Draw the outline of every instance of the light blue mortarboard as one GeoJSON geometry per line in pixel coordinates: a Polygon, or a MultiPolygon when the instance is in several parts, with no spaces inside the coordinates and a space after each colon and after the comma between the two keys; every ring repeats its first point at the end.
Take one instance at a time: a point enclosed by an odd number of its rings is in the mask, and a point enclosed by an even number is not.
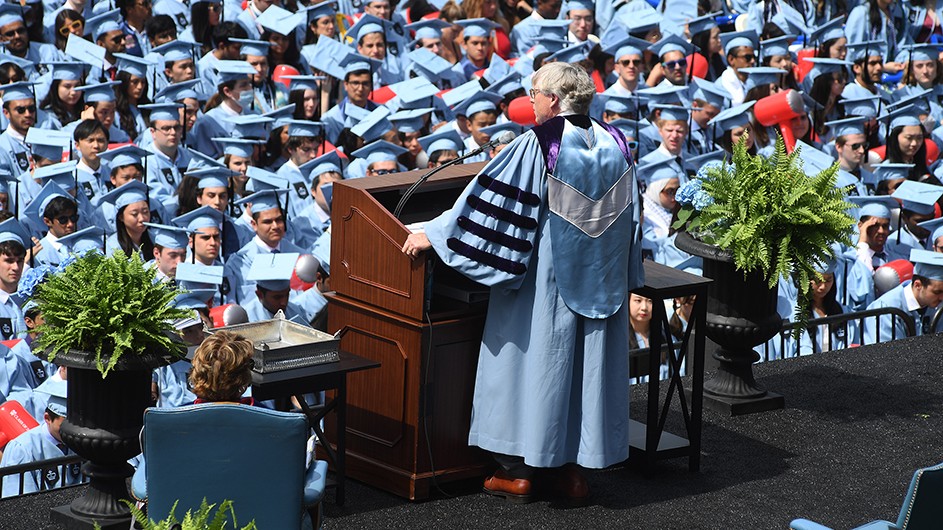
{"type": "Polygon", "coordinates": [[[42,186],[49,182],[53,182],[66,191],[75,187],[75,173],[78,161],[68,161],[36,168],[33,173],[32,177],[37,180],[41,180],[42,186]]]}
{"type": "Polygon", "coordinates": [[[735,127],[744,127],[750,122],[751,114],[750,110],[756,102],[750,101],[745,103],[735,106],[720,112],[712,119],[707,123],[714,127],[714,137],[721,137],[725,131],[731,130],[735,127]]]}
{"type": "Polygon", "coordinates": [[[25,246],[32,247],[31,239],[28,233],[21,223],[16,218],[10,218],[0,223],[0,243],[11,241],[15,241],[25,246]]]}
{"type": "Polygon", "coordinates": [[[517,70],[512,70],[505,76],[491,84],[486,90],[500,95],[505,98],[510,94],[523,88],[522,83],[521,85],[522,75],[517,70]]]}
{"type": "Polygon", "coordinates": [[[416,109],[402,110],[393,114],[388,117],[389,120],[399,132],[408,133],[412,133],[419,132],[425,124],[425,117],[435,109],[429,108],[425,109],[416,109]]]}
{"type": "Polygon", "coordinates": [[[57,197],[63,197],[75,203],[75,199],[54,182],[47,182],[29,204],[27,204],[22,214],[32,220],[36,226],[41,227],[45,226],[43,219],[44,211],[51,201],[57,197]]]}
{"type": "Polygon", "coordinates": [[[146,222],[144,224],[150,228],[149,233],[154,244],[165,248],[174,249],[184,249],[188,247],[190,231],[185,228],[175,226],[146,222]]]}
{"type": "Polygon", "coordinates": [[[49,398],[46,404],[46,409],[61,417],[67,417],[68,412],[67,397],[67,390],[68,384],[66,380],[54,380],[49,378],[39,387],[35,391],[48,394],[49,398]]]}
{"type": "Polygon", "coordinates": [[[858,43],[848,43],[846,59],[855,62],[865,59],[867,57],[878,56],[883,57],[886,49],[886,42],[879,40],[872,40],[858,43]]]}
{"type": "Polygon", "coordinates": [[[224,83],[249,77],[256,74],[255,68],[246,61],[238,60],[220,60],[214,65],[219,75],[217,86],[224,83]]]}
{"type": "Polygon", "coordinates": [[[638,176],[649,186],[656,182],[666,179],[675,178],[680,178],[680,175],[676,167],[672,165],[673,159],[669,158],[665,158],[645,164],[637,169],[638,176]]]}
{"type": "Polygon", "coordinates": [[[198,179],[198,189],[217,188],[221,187],[226,188],[229,184],[229,178],[237,173],[225,167],[218,167],[216,168],[204,168],[186,172],[186,175],[198,179]]]}
{"type": "Polygon", "coordinates": [[[689,33],[693,36],[699,33],[710,30],[718,26],[716,19],[724,13],[720,12],[715,12],[692,19],[688,22],[688,27],[689,33]]]}
{"type": "Polygon", "coordinates": [[[193,80],[167,85],[155,94],[155,101],[159,102],[166,101],[174,102],[189,98],[200,100],[208,99],[203,95],[199,89],[201,82],[198,78],[193,80]]]}
{"type": "MultiPolygon", "coordinates": [[[[208,308],[208,301],[218,293],[216,288],[208,289],[191,289],[184,293],[178,294],[175,298],[173,302],[174,307],[181,309],[203,309],[208,308]]],[[[202,324],[202,319],[195,317],[191,319],[185,319],[182,324],[175,323],[176,329],[185,329],[193,325],[198,325],[202,324]]],[[[183,264],[178,264],[178,269],[183,264]]]]}
{"type": "Polygon", "coordinates": [[[20,5],[11,3],[2,3],[0,6],[0,27],[17,22],[24,22],[23,15],[23,9],[20,5]]]}
{"type": "Polygon", "coordinates": [[[943,217],[941,217],[918,223],[919,226],[929,231],[931,235],[927,243],[929,246],[933,247],[938,239],[943,236],[943,217]]]}
{"type": "Polygon", "coordinates": [[[573,10],[588,10],[595,13],[595,3],[591,0],[567,0],[565,3],[561,12],[564,14],[566,14],[573,10]]]}
{"type": "Polygon", "coordinates": [[[152,153],[133,145],[125,145],[102,152],[99,156],[109,163],[109,167],[113,169],[135,164],[142,165],[143,159],[152,153]]]}
{"type": "Polygon", "coordinates": [[[325,80],[326,76],[300,75],[290,75],[286,76],[282,76],[282,79],[286,79],[290,81],[289,91],[304,90],[309,90],[318,91],[320,87],[319,82],[325,80]]]}
{"type": "Polygon", "coordinates": [[[351,52],[340,61],[340,65],[343,69],[343,74],[341,78],[349,74],[357,72],[374,72],[382,65],[382,61],[351,52]]]}
{"type": "Polygon", "coordinates": [[[663,120],[683,121],[687,123],[692,108],[676,105],[668,105],[655,104],[649,105],[650,111],[660,110],[659,118],[663,120]]]}
{"type": "Polygon", "coordinates": [[[91,36],[93,42],[97,42],[104,33],[121,30],[120,25],[121,18],[120,9],[114,9],[87,19],[85,25],[85,36],[91,36]]]}
{"type": "MultiPolygon", "coordinates": [[[[412,104],[428,100],[439,92],[438,88],[430,82],[426,77],[415,77],[389,86],[397,96],[405,108],[413,108],[412,104]]],[[[447,62],[436,56],[437,59],[447,62]]],[[[428,52],[424,47],[422,50],[428,52]]]]}
{"type": "Polygon", "coordinates": [[[492,138],[495,138],[502,133],[506,131],[513,133],[515,137],[516,137],[524,133],[524,127],[514,122],[509,121],[507,122],[499,123],[479,129],[481,132],[488,135],[492,138]]]}
{"type": "Polygon", "coordinates": [[[213,141],[219,144],[222,148],[224,155],[232,155],[244,158],[251,158],[254,152],[255,146],[264,145],[264,141],[260,140],[238,138],[212,138],[213,141]]]}
{"type": "Polygon", "coordinates": [[[351,52],[350,48],[333,39],[318,39],[317,43],[313,45],[307,45],[302,48],[302,54],[308,61],[310,65],[318,65],[312,67],[319,71],[337,79],[344,79],[346,71],[340,64],[351,52]]]}
{"type": "Polygon", "coordinates": [[[148,69],[151,64],[149,61],[145,60],[140,57],[123,53],[114,53],[114,55],[117,60],[116,67],[118,71],[123,71],[140,78],[146,78],[148,69]]]}
{"type": "Polygon", "coordinates": [[[364,36],[373,33],[381,33],[386,36],[386,30],[389,23],[373,15],[368,14],[364,14],[347,32],[348,37],[352,38],[355,46],[364,36]]]}
{"type": "Polygon", "coordinates": [[[930,280],[939,281],[943,281],[943,253],[940,253],[922,249],[912,249],[910,253],[909,260],[914,263],[914,269],[913,274],[930,280]]]}
{"type": "Polygon", "coordinates": [[[689,90],[687,86],[677,86],[670,83],[663,83],[654,87],[641,89],[637,92],[642,96],[648,98],[650,104],[669,104],[682,102],[682,98],[687,96],[686,92],[689,90]]]}
{"type": "Polygon", "coordinates": [[[174,40],[153,48],[152,51],[162,55],[164,62],[174,62],[187,59],[195,59],[195,54],[194,49],[199,48],[200,44],[179,40],[174,40]]]}
{"type": "Polygon", "coordinates": [[[248,196],[236,201],[236,204],[251,204],[253,213],[258,213],[278,208],[281,209],[282,205],[278,196],[288,192],[288,189],[281,189],[273,189],[258,191],[248,196]]]}
{"type": "MultiPolygon", "coordinates": [[[[551,54],[561,50],[570,45],[570,42],[565,38],[560,38],[555,36],[543,38],[532,48],[528,55],[535,57],[545,53],[547,54],[551,54]]],[[[530,73],[523,70],[519,70],[522,74],[526,74],[530,73]]]]}
{"type": "Polygon", "coordinates": [[[323,135],[324,127],[324,123],[322,122],[305,120],[290,120],[287,122],[288,128],[288,133],[289,137],[300,137],[315,138],[323,135]]]}
{"type": "Polygon", "coordinates": [[[324,17],[335,17],[337,10],[337,5],[335,2],[323,1],[309,6],[304,10],[308,23],[318,20],[324,17]]]}
{"type": "MultiPolygon", "coordinates": [[[[11,174],[9,170],[4,168],[0,168],[0,193],[6,193],[8,194],[15,193],[15,188],[15,184],[19,182],[19,178],[11,174]],[[14,186],[11,186],[12,183],[14,186]]],[[[14,208],[19,207],[15,203],[19,201],[14,198],[14,208]]]]}
{"type": "Polygon", "coordinates": [[[365,142],[369,142],[378,138],[384,134],[392,128],[391,122],[387,119],[390,113],[389,109],[384,106],[379,106],[372,111],[358,123],[350,129],[351,133],[362,138],[365,142]]]}
{"type": "MultiPolygon", "coordinates": [[[[370,116],[371,112],[364,108],[353,105],[348,105],[346,108],[346,115],[344,124],[345,128],[351,128],[355,127],[370,116]]],[[[372,112],[376,112],[379,109],[386,109],[388,115],[389,108],[384,105],[380,105],[372,112]]]]}
{"type": "MultiPolygon", "coordinates": [[[[476,18],[472,19],[458,20],[454,22],[463,28],[463,38],[476,37],[489,37],[494,30],[500,27],[500,25],[486,18],[476,18]]],[[[565,21],[567,28],[569,25],[569,21],[565,21]]]]}
{"type": "Polygon", "coordinates": [[[878,182],[886,180],[907,179],[914,167],[914,164],[896,163],[891,163],[886,161],[879,164],[872,166],[872,173],[878,182]]]}
{"type": "Polygon", "coordinates": [[[90,226],[59,238],[58,242],[64,244],[71,254],[83,255],[91,250],[95,250],[101,253],[104,249],[105,239],[105,232],[104,228],[97,226],[90,226]]]}
{"type": "Polygon", "coordinates": [[[898,127],[909,126],[920,126],[921,122],[918,116],[919,110],[915,105],[907,105],[892,110],[877,119],[889,125],[889,129],[892,130],[898,127]]]}
{"type": "Polygon", "coordinates": [[[822,24],[814,29],[809,36],[810,41],[822,44],[831,40],[837,39],[845,36],[844,34],[843,27],[845,20],[845,16],[840,16],[822,24]]]}
{"type": "Polygon", "coordinates": [[[489,66],[484,71],[483,76],[482,76],[487,83],[491,84],[507,75],[512,69],[510,65],[502,58],[498,55],[493,53],[491,57],[489,66]]]}
{"type": "Polygon", "coordinates": [[[245,114],[243,115],[232,116],[228,118],[229,122],[234,124],[235,126],[232,132],[233,137],[240,138],[263,139],[268,139],[268,133],[266,126],[275,121],[271,118],[263,115],[255,114],[245,114]]]}
{"type": "MultiPolygon", "coordinates": [[[[15,56],[5,53],[0,53],[0,65],[12,63],[27,71],[36,66],[34,62],[28,59],[15,56]]],[[[41,63],[45,65],[50,65],[54,63],[41,63]]]]}
{"type": "Polygon", "coordinates": [[[186,148],[191,157],[191,159],[188,165],[187,169],[190,170],[209,167],[227,167],[222,162],[191,148],[186,148]]]}
{"type": "Polygon", "coordinates": [[[897,188],[891,197],[902,201],[902,209],[923,215],[932,215],[934,212],[934,207],[937,201],[943,194],[943,186],[934,185],[910,180],[904,180],[897,188]]]}
{"type": "Polygon", "coordinates": [[[881,99],[880,95],[869,95],[864,97],[858,97],[842,99],[838,102],[843,105],[846,115],[862,116],[868,118],[877,118],[877,102],[881,99]]]}
{"type": "Polygon", "coordinates": [[[312,160],[304,165],[311,165],[311,169],[308,173],[308,177],[313,181],[325,173],[332,172],[343,175],[342,167],[343,165],[342,160],[335,149],[312,160]]]}
{"type": "Polygon", "coordinates": [[[826,58],[814,57],[805,59],[805,60],[812,63],[812,67],[807,74],[802,83],[803,90],[807,93],[811,90],[814,82],[820,75],[824,74],[833,73],[849,69],[853,64],[852,62],[831,58],[826,58]]]}
{"type": "MultiPolygon", "coordinates": [[[[289,120],[293,119],[293,116],[296,104],[292,103],[278,108],[272,111],[262,114],[262,116],[273,119],[272,128],[275,129],[286,125],[289,120]]],[[[358,108],[353,106],[352,106],[349,108],[358,108]]]]}
{"type": "Polygon", "coordinates": [[[418,48],[406,54],[408,59],[411,62],[410,67],[431,82],[439,80],[445,73],[451,69],[452,65],[443,58],[432,52],[426,48],[418,48]]]}
{"type": "Polygon", "coordinates": [[[55,62],[51,63],[45,63],[52,68],[52,80],[82,81],[85,76],[86,65],[78,62],[55,62]]]}
{"type": "Polygon", "coordinates": [[[249,180],[246,185],[247,191],[257,192],[266,190],[285,189],[289,187],[288,181],[280,177],[275,173],[253,166],[248,166],[246,174],[249,180]]]}
{"type": "Polygon", "coordinates": [[[441,38],[443,30],[452,26],[449,22],[437,18],[435,19],[426,19],[411,23],[406,25],[405,28],[414,32],[414,39],[432,39],[441,38]]]}
{"type": "Polygon", "coordinates": [[[307,23],[307,15],[303,12],[293,13],[276,5],[268,6],[277,8],[272,10],[268,8],[260,15],[256,19],[257,24],[269,31],[288,37],[292,36],[297,28],[307,23]]]}
{"type": "Polygon", "coordinates": [[[726,100],[732,96],[722,87],[717,84],[696,77],[692,79],[691,88],[691,99],[698,99],[706,102],[722,110],[726,105],[726,100]]]}
{"type": "Polygon", "coordinates": [[[22,81],[7,84],[5,85],[0,85],[0,91],[2,91],[2,98],[3,102],[6,102],[22,100],[35,100],[33,88],[36,83],[29,81],[22,81]]]}
{"type": "Polygon", "coordinates": [[[867,118],[860,116],[851,116],[843,119],[825,122],[824,125],[828,126],[835,137],[839,137],[854,134],[865,134],[864,128],[867,118]]]}
{"type": "Polygon", "coordinates": [[[883,195],[884,196],[851,196],[847,197],[848,201],[859,206],[859,210],[857,216],[859,220],[864,217],[871,217],[891,219],[892,215],[890,211],[899,208],[899,203],[894,199],[889,196],[883,195]]]}
{"type": "Polygon", "coordinates": [[[230,38],[228,41],[241,44],[240,55],[247,55],[267,57],[269,49],[271,45],[270,42],[266,41],[247,39],[230,38]]]}
{"type": "Polygon", "coordinates": [[[179,109],[184,108],[184,105],[176,102],[163,102],[161,103],[155,103],[138,105],[139,108],[150,112],[149,117],[149,121],[180,121],[180,114],[179,109]]]}
{"type": "Polygon", "coordinates": [[[740,68],[739,71],[747,74],[747,79],[745,83],[745,87],[748,92],[752,87],[774,84],[779,84],[783,76],[788,73],[786,70],[765,66],[740,68]]]}
{"type": "Polygon", "coordinates": [[[749,47],[756,51],[758,47],[758,37],[756,32],[751,29],[746,31],[732,32],[720,34],[722,44],[725,55],[729,55],[734,48],[739,47],[749,47]]]}
{"type": "Polygon", "coordinates": [[[696,174],[698,170],[707,163],[712,161],[725,162],[730,156],[727,152],[722,149],[718,149],[707,153],[685,159],[683,165],[687,171],[693,174],[696,174]]]}
{"type": "Polygon", "coordinates": [[[323,269],[330,275],[330,238],[323,235],[317,239],[311,251],[312,255],[317,258],[323,269]]]}
{"type": "Polygon", "coordinates": [[[107,52],[104,47],[98,45],[83,38],[70,33],[66,45],[65,51],[66,55],[83,62],[91,66],[101,68],[105,60],[105,56],[107,52]]]}
{"type": "Polygon", "coordinates": [[[69,150],[73,142],[71,134],[45,129],[40,129],[36,127],[32,127],[28,129],[25,139],[25,142],[30,146],[30,150],[32,154],[57,162],[61,161],[65,151],[69,150]]]}
{"type": "Polygon", "coordinates": [[[679,36],[672,34],[664,37],[649,47],[650,51],[657,56],[661,57],[672,51],[676,51],[680,52],[685,56],[690,55],[694,50],[694,46],[689,43],[679,36]]]}
{"type": "MultiPolygon", "coordinates": [[[[610,122],[607,124],[620,130],[627,139],[630,138],[634,139],[637,138],[639,129],[639,121],[624,118],[620,118],[610,122]]],[[[637,146],[637,141],[635,145],[629,146],[634,150],[637,146]]],[[[635,142],[635,140],[628,140],[631,142],[635,142]]]]}
{"type": "Polygon", "coordinates": [[[490,111],[497,112],[497,104],[502,100],[501,96],[492,92],[484,91],[479,91],[456,106],[453,110],[456,115],[460,115],[470,117],[479,112],[490,111]]]}
{"type": "Polygon", "coordinates": [[[787,56],[791,57],[792,55],[788,48],[790,41],[794,40],[797,36],[788,34],[782,36],[762,41],[759,42],[760,48],[760,59],[776,56],[787,56]]]}
{"type": "Polygon", "coordinates": [[[628,32],[633,34],[640,35],[644,34],[657,27],[661,24],[663,18],[661,14],[653,8],[640,11],[621,10],[619,14],[619,19],[624,25],[628,32]]]}
{"type": "Polygon", "coordinates": [[[442,99],[448,106],[454,110],[455,106],[475,94],[482,90],[479,80],[473,79],[443,94],[442,99]]]}
{"type": "Polygon", "coordinates": [[[452,150],[458,153],[466,149],[463,141],[461,137],[455,129],[451,127],[444,127],[429,135],[419,138],[419,141],[424,151],[430,156],[435,152],[441,150],[452,150]]]}
{"type": "Polygon", "coordinates": [[[132,180],[109,192],[102,196],[100,202],[105,202],[113,204],[117,210],[134,203],[147,201],[147,186],[140,181],[136,180],[132,180]]]}
{"type": "Polygon", "coordinates": [[[221,228],[223,221],[223,213],[207,205],[206,205],[174,218],[171,220],[177,226],[186,228],[189,232],[195,232],[202,228],[221,228]]]}
{"type": "Polygon", "coordinates": [[[914,105],[914,113],[918,115],[923,114],[930,114],[930,100],[934,95],[934,89],[921,89],[918,87],[914,87],[910,90],[908,95],[887,106],[889,112],[898,108],[903,108],[909,105],[914,105]]]}
{"type": "MultiPolygon", "coordinates": [[[[222,284],[224,275],[224,266],[208,266],[201,263],[193,263],[185,261],[178,264],[175,275],[175,279],[179,285],[191,291],[198,289],[211,288],[222,284]]],[[[213,289],[214,295],[217,289],[213,289]]]]}
{"type": "Polygon", "coordinates": [[[115,101],[115,88],[122,83],[118,81],[110,81],[108,82],[86,85],[74,88],[84,93],[84,99],[85,103],[115,101]]]}
{"type": "Polygon", "coordinates": [[[932,43],[927,43],[923,44],[914,44],[902,46],[902,49],[910,53],[909,61],[937,61],[939,57],[939,45],[932,43]]]}
{"type": "Polygon", "coordinates": [[[270,291],[282,291],[290,289],[290,281],[300,253],[260,253],[255,256],[246,276],[246,281],[255,282],[257,286],[270,291]]]}
{"type": "Polygon", "coordinates": [[[563,62],[571,64],[586,60],[595,45],[592,41],[587,40],[579,44],[569,46],[553,53],[544,59],[545,62],[563,62]]]}
{"type": "Polygon", "coordinates": [[[596,99],[603,103],[603,110],[620,114],[632,114],[637,112],[636,101],[636,97],[631,95],[627,95],[605,92],[595,95],[596,99]]]}
{"type": "Polygon", "coordinates": [[[397,160],[398,156],[406,152],[407,149],[383,140],[378,140],[362,147],[352,153],[353,156],[366,159],[368,165],[376,162],[385,161],[393,161],[397,160]]]}

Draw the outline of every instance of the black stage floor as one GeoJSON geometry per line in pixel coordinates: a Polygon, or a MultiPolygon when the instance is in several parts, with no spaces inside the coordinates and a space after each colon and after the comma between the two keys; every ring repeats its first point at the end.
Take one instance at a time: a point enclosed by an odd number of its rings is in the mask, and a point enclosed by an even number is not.
{"type": "MultiPolygon", "coordinates": [[[[332,492],[326,496],[324,528],[497,528],[784,529],[794,517],[807,517],[837,529],[849,528],[877,518],[895,520],[914,469],[943,461],[943,337],[918,337],[897,342],[756,365],[758,383],[785,396],[785,410],[728,418],[705,410],[701,472],[688,473],[686,459],[659,463],[651,479],[633,469],[618,467],[590,473],[593,500],[587,507],[568,509],[544,501],[519,507],[480,493],[480,484],[444,485],[445,492],[426,502],[413,503],[353,481],[348,482],[346,507],[334,507],[332,492]]],[[[0,501],[0,530],[56,528],[48,520],[48,508],[69,501],[79,490],[0,501]]],[[[633,417],[641,420],[645,401],[633,397],[633,417]]]]}

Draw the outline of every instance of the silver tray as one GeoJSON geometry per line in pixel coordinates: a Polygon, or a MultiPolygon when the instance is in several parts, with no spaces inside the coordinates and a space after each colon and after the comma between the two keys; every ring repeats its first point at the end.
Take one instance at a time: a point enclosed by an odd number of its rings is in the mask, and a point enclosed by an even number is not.
{"type": "Polygon", "coordinates": [[[207,331],[213,333],[222,330],[240,334],[253,343],[255,350],[253,357],[254,361],[254,371],[261,373],[273,372],[340,361],[338,353],[340,338],[285,319],[283,314],[280,310],[272,320],[226,326],[207,331]]]}

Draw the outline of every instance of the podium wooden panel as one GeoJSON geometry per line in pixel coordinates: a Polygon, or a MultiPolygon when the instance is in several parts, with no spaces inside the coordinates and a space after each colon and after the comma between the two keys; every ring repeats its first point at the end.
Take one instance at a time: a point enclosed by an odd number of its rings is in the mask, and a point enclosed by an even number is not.
{"type": "MultiPolygon", "coordinates": [[[[467,445],[473,389],[485,313],[485,303],[468,304],[436,295],[438,285],[455,282],[459,289],[475,286],[446,267],[431,253],[424,259],[411,260],[399,250],[410,231],[391,214],[403,192],[423,173],[418,171],[335,182],[332,212],[331,282],[335,293],[329,295],[328,331],[342,331],[341,348],[380,363],[381,368],[351,375],[347,386],[347,476],[413,500],[427,498],[434,474],[438,483],[484,475],[494,464],[482,451],[467,445]]],[[[428,220],[450,207],[483,164],[450,167],[426,182],[402,211],[404,223],[428,220]]],[[[335,441],[336,425],[329,421],[326,428],[329,441],[335,441]]]]}

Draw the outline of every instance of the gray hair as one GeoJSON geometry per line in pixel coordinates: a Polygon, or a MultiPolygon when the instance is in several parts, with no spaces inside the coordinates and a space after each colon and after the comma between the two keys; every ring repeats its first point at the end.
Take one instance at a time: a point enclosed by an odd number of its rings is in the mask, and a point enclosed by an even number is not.
{"type": "Polygon", "coordinates": [[[553,62],[545,64],[534,74],[532,86],[545,94],[551,94],[557,96],[560,102],[561,113],[587,114],[596,92],[595,85],[583,68],[562,62],[553,62]]]}

